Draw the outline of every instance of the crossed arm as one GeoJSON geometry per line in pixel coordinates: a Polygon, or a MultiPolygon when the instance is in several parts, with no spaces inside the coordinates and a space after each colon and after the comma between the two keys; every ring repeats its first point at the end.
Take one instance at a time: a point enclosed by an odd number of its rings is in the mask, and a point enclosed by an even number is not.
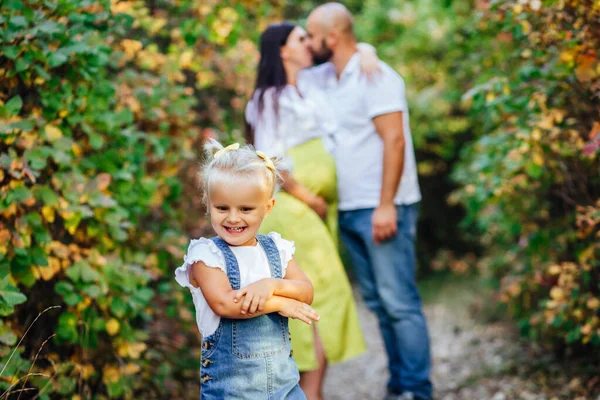
{"type": "Polygon", "coordinates": [[[313,287],[309,280],[293,258],[288,264],[286,274],[283,279],[271,278],[262,279],[238,290],[233,290],[225,273],[221,269],[208,267],[202,262],[197,262],[192,265],[190,280],[193,285],[200,288],[208,304],[215,313],[221,317],[233,319],[247,319],[270,313],[277,312],[286,317],[298,319],[308,324],[319,320],[319,316],[310,305],[313,299],[313,287]]]}

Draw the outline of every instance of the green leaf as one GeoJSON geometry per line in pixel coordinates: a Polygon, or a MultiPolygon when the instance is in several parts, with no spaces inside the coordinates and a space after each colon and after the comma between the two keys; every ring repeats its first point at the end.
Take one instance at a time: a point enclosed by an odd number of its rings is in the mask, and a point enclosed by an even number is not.
{"type": "Polygon", "coordinates": [[[32,193],[31,192],[28,188],[24,186],[21,186],[16,188],[9,192],[6,198],[9,203],[14,201],[15,202],[20,203],[25,201],[32,197],[32,193]]]}
{"type": "Polygon", "coordinates": [[[8,304],[6,305],[12,306],[24,303],[28,298],[20,292],[19,289],[12,285],[9,280],[11,277],[7,276],[0,281],[0,297],[8,304]]]}
{"type": "Polygon", "coordinates": [[[3,54],[8,58],[14,60],[18,57],[19,53],[19,51],[18,47],[14,46],[7,46],[2,49],[3,54]]]}
{"type": "Polygon", "coordinates": [[[110,309],[113,314],[118,317],[124,317],[127,309],[127,306],[124,300],[119,297],[114,297],[110,305],[110,309]]]}
{"type": "Polygon", "coordinates": [[[5,325],[1,320],[0,323],[0,343],[4,344],[8,346],[13,346],[16,342],[17,341],[17,337],[15,333],[13,333],[10,327],[5,325]]]}
{"type": "Polygon", "coordinates": [[[102,291],[100,287],[96,285],[87,285],[83,290],[84,294],[85,293],[92,298],[96,298],[102,294],[102,291]]]}
{"type": "Polygon", "coordinates": [[[20,111],[23,105],[23,102],[20,96],[17,95],[9,100],[6,104],[5,106],[6,112],[7,112],[9,116],[17,115],[20,111]]]}
{"type": "Polygon", "coordinates": [[[65,312],[60,315],[56,331],[58,339],[62,341],[74,342],[78,338],[77,323],[77,317],[74,313],[70,312],[65,312]]]}
{"type": "Polygon", "coordinates": [[[528,175],[535,179],[537,179],[542,176],[542,175],[544,171],[543,167],[536,164],[532,162],[529,162],[526,166],[526,171],[528,175]]]}
{"type": "Polygon", "coordinates": [[[58,67],[68,61],[68,56],[60,51],[57,51],[53,53],[48,57],[48,65],[52,68],[58,67]]]}
{"type": "Polygon", "coordinates": [[[58,200],[59,198],[55,191],[50,188],[49,186],[45,185],[44,186],[38,187],[37,190],[37,198],[41,199],[45,206],[54,206],[58,204],[58,200]]]}
{"type": "Polygon", "coordinates": [[[62,295],[60,296],[65,296],[65,295],[73,292],[74,288],[73,284],[72,284],[64,280],[57,283],[54,288],[56,293],[62,295]]]}

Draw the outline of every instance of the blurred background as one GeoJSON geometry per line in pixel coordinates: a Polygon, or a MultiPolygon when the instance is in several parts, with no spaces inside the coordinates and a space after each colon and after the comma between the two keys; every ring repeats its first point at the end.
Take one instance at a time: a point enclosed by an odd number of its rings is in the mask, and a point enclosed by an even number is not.
{"type": "MultiPolygon", "coordinates": [[[[202,142],[212,136],[226,142],[243,141],[243,110],[254,85],[258,37],[269,23],[288,19],[302,23],[318,1],[194,0],[3,0],[0,12],[0,393],[0,398],[79,399],[135,398],[139,399],[198,398],[199,340],[190,295],[175,284],[173,270],[180,265],[189,238],[210,234],[196,183],[202,142]]],[[[596,399],[600,394],[600,6],[599,0],[350,0],[343,3],[353,12],[358,39],[376,46],[379,57],[404,76],[423,196],[418,245],[419,273],[434,340],[435,381],[444,399],[596,399]],[[490,364],[476,364],[461,376],[452,372],[465,363],[479,362],[488,349],[495,349],[490,364]],[[511,377],[521,378],[514,388],[477,391],[469,387],[514,381],[511,377]],[[473,348],[448,354],[446,347],[457,344],[473,348]],[[443,324],[434,322],[443,306],[443,324]],[[451,340],[466,330],[465,340],[451,340]]],[[[342,368],[332,370],[332,383],[357,372],[342,368]]],[[[374,321],[364,316],[365,330],[374,321]]]]}

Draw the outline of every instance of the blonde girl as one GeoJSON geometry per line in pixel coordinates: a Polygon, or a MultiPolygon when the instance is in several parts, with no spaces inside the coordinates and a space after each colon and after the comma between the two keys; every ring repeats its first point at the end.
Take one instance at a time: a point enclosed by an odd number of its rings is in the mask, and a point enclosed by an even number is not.
{"type": "Polygon", "coordinates": [[[218,236],[210,239],[202,238],[191,241],[183,265],[176,270],[176,281],[191,291],[196,311],[197,324],[202,335],[201,399],[306,399],[299,385],[299,372],[292,355],[287,318],[294,318],[310,324],[319,320],[319,316],[310,306],[314,297],[312,284],[294,260],[294,243],[283,239],[276,231],[263,236],[257,233],[263,220],[276,205],[273,196],[278,186],[279,174],[277,161],[248,146],[240,147],[237,143],[224,148],[217,142],[212,140],[205,145],[207,160],[203,167],[202,180],[203,199],[207,207],[212,227],[218,236]]]}

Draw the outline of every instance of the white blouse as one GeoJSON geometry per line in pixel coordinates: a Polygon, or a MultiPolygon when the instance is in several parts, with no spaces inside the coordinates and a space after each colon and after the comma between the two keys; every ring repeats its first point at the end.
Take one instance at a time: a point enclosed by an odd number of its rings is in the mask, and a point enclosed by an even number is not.
{"type": "Polygon", "coordinates": [[[255,148],[264,152],[270,156],[277,156],[286,159],[285,154],[291,148],[312,139],[321,137],[327,150],[331,153],[334,142],[333,138],[338,128],[338,123],[321,89],[315,85],[305,84],[300,92],[296,87],[289,85],[284,87],[278,99],[278,115],[275,114],[274,103],[275,88],[268,88],[264,94],[262,114],[258,112],[258,104],[259,92],[255,93],[246,108],[246,119],[254,131],[254,142],[255,148]]]}
{"type": "MultiPolygon", "coordinates": [[[[220,322],[220,317],[213,312],[203,295],[201,289],[193,286],[190,282],[189,274],[191,266],[196,262],[203,261],[207,266],[220,269],[226,274],[226,267],[224,255],[212,240],[205,238],[191,240],[187,253],[184,257],[184,263],[175,270],[175,279],[183,287],[188,287],[191,293],[196,311],[196,319],[198,327],[203,337],[207,337],[216,331],[220,322]]],[[[240,287],[244,287],[259,280],[271,277],[271,272],[267,256],[261,245],[258,243],[254,246],[229,246],[236,257],[240,272],[240,287]]],[[[285,276],[288,264],[291,260],[295,251],[294,242],[283,239],[279,233],[273,232],[267,234],[274,242],[279,251],[282,262],[282,276],[285,276]]]]}

